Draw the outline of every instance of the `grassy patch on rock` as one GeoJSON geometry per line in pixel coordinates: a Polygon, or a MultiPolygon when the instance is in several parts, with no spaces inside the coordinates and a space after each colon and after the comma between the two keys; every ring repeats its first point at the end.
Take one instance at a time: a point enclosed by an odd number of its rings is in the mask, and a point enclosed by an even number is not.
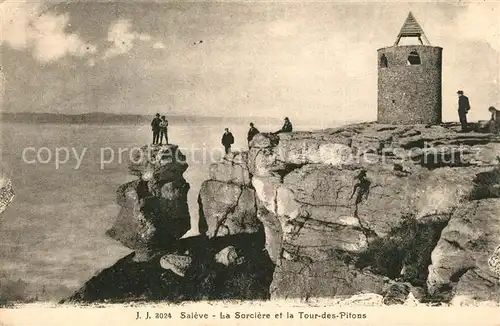
{"type": "Polygon", "coordinates": [[[439,239],[441,231],[445,226],[447,222],[433,220],[419,221],[415,217],[411,216],[404,216],[401,224],[390,231],[387,237],[382,238],[378,238],[371,243],[366,251],[361,254],[356,263],[356,267],[361,268],[369,267],[375,272],[389,277],[392,279],[400,278],[415,285],[424,285],[428,274],[428,267],[431,262],[431,254],[439,239]]]}

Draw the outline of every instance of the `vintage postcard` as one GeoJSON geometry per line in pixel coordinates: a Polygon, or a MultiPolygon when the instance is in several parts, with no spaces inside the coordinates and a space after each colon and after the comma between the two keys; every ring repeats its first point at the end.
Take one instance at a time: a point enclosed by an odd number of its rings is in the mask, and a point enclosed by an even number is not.
{"type": "Polygon", "coordinates": [[[500,325],[500,2],[496,1],[173,1],[93,1],[3,0],[0,4],[1,89],[0,156],[0,325],[249,325],[256,322],[268,325],[500,325]]]}

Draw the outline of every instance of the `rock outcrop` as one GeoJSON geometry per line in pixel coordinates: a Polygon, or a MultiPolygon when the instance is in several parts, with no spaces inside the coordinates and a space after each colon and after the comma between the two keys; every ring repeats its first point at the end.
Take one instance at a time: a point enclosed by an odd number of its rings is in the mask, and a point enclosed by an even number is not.
{"type": "Polygon", "coordinates": [[[176,145],[164,145],[162,146],[143,146],[130,161],[129,168],[132,174],[138,176],[138,180],[124,184],[117,190],[117,202],[121,208],[115,224],[106,233],[111,237],[136,252],[135,260],[148,260],[153,253],[166,249],[190,229],[190,220],[187,202],[187,196],[189,185],[182,176],[187,167],[185,157],[176,145]]]}
{"type": "Polygon", "coordinates": [[[250,299],[298,298],[305,301],[353,296],[355,303],[373,299],[378,304],[419,305],[423,303],[457,303],[484,301],[500,302],[500,219],[500,136],[478,131],[459,133],[457,124],[398,126],[364,123],[319,131],[256,135],[246,152],[228,154],[222,161],[211,166],[208,179],[203,183],[198,198],[201,236],[178,239],[190,227],[185,195],[189,188],[181,175],[187,167],[182,161],[182,155],[168,156],[168,152],[177,151],[176,146],[154,147],[152,156],[157,160],[137,161],[129,167],[140,179],[124,185],[118,190],[118,203],[123,209],[109,234],[136,252],[90,280],[70,300],[85,301],[145,299],[149,300],[250,299]]]}
{"type": "Polygon", "coordinates": [[[478,300],[489,300],[493,298],[500,298],[500,282],[498,282],[498,276],[488,263],[489,258],[494,254],[496,248],[500,242],[500,198],[487,198],[466,203],[457,209],[447,225],[443,230],[439,241],[432,254],[432,264],[429,268],[429,275],[427,281],[428,289],[431,294],[455,287],[457,295],[466,295],[478,300]]]}
{"type": "Polygon", "coordinates": [[[486,299],[497,297],[498,278],[487,263],[500,241],[497,201],[500,197],[500,139],[495,135],[479,132],[457,133],[458,126],[453,124],[434,125],[397,126],[365,123],[314,132],[298,132],[275,135],[259,134],[254,137],[247,152],[233,154],[211,167],[210,180],[206,181],[199,200],[203,211],[202,218],[207,222],[210,237],[223,223],[221,217],[246,216],[229,219],[241,221],[239,232],[253,232],[251,215],[262,223],[265,234],[265,249],[276,266],[271,287],[271,298],[298,298],[331,297],[364,293],[384,294],[388,304],[406,301],[409,289],[405,286],[391,286],[393,280],[402,280],[411,285],[420,300],[445,301],[456,295],[469,295],[486,299]],[[246,207],[239,197],[241,188],[248,192],[246,207]],[[245,214],[234,214],[239,206],[248,208],[245,214]],[[210,209],[210,202],[216,202],[219,209],[210,209]],[[481,295],[474,293],[489,288],[481,295]]]}
{"type": "Polygon", "coordinates": [[[203,183],[200,190],[199,201],[199,206],[200,218],[206,222],[206,233],[209,238],[220,236],[224,236],[245,233],[255,233],[259,231],[262,226],[256,215],[255,195],[253,190],[245,186],[231,183],[226,183],[214,180],[210,180],[203,183]]]}
{"type": "Polygon", "coordinates": [[[154,146],[143,146],[130,161],[129,170],[140,179],[121,185],[117,192],[117,202],[121,208],[116,221],[107,234],[135,251],[87,281],[74,295],[61,302],[123,302],[141,300],[165,300],[175,302],[190,300],[251,299],[269,299],[269,292],[274,266],[264,249],[264,234],[262,225],[256,216],[255,197],[253,190],[235,175],[228,180],[236,183],[208,182],[202,187],[200,199],[200,213],[206,217],[202,222],[208,221],[207,235],[181,238],[190,227],[190,217],[187,205],[187,194],[189,186],[182,176],[187,167],[184,156],[175,145],[154,146]]]}
{"type": "Polygon", "coordinates": [[[13,189],[12,182],[8,177],[4,175],[3,171],[0,170],[0,214],[8,207],[13,200],[15,196],[15,193],[13,189]]]}

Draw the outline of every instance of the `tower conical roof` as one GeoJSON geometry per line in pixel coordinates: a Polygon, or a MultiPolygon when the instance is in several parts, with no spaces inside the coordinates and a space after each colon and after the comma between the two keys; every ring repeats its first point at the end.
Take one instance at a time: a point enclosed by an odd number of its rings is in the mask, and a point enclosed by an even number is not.
{"type": "Polygon", "coordinates": [[[400,41],[401,37],[418,37],[418,38],[423,45],[424,43],[422,40],[422,36],[428,45],[429,44],[430,44],[423,30],[417,21],[412,12],[409,12],[409,13],[398,35],[395,45],[398,45],[399,41],[400,41]]]}

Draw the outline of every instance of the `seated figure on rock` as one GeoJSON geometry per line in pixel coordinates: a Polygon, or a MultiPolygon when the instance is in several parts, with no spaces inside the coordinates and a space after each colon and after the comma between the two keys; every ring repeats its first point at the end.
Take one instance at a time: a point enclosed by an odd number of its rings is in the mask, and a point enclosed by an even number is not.
{"type": "Polygon", "coordinates": [[[500,130],[500,111],[495,108],[496,107],[490,106],[489,109],[488,109],[491,114],[491,118],[488,124],[488,132],[493,133],[498,133],[500,130]]]}

